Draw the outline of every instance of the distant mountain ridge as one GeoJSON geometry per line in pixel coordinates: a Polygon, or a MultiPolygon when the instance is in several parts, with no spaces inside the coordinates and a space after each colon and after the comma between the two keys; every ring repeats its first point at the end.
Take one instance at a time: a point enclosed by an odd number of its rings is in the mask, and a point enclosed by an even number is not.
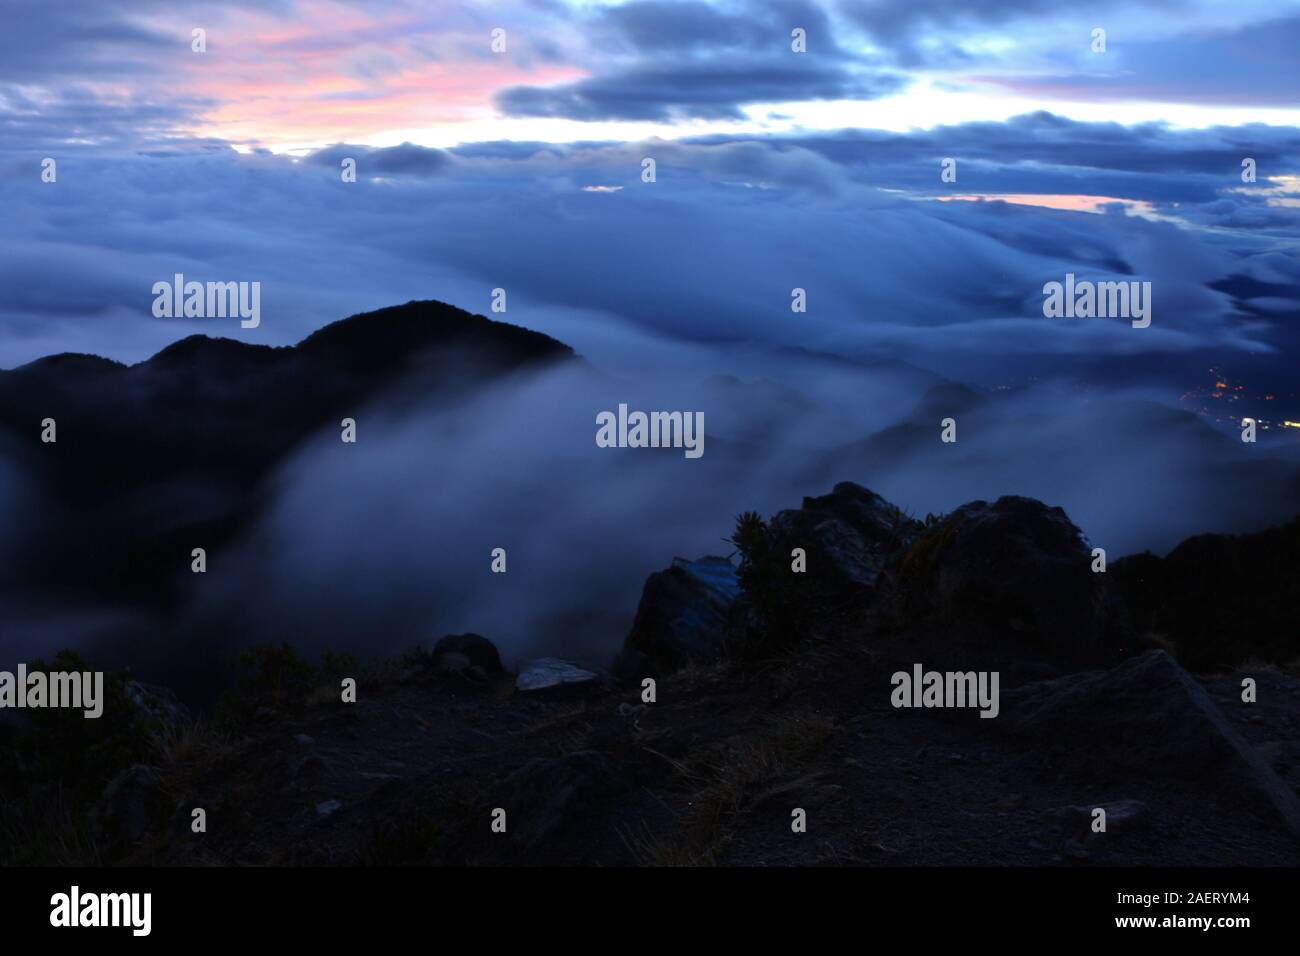
{"type": "Polygon", "coordinates": [[[170,367],[185,363],[225,358],[248,360],[282,361],[293,355],[333,360],[347,353],[351,367],[379,368],[394,356],[410,356],[431,348],[443,348],[456,345],[518,353],[524,356],[572,357],[573,349],[542,333],[484,317],[436,300],[413,300],[405,304],[361,313],[327,324],[291,346],[267,346],[196,333],[177,340],[142,362],[129,364],[89,353],[66,352],[49,355],[9,370],[0,370],[0,387],[56,371],[61,374],[120,371],[170,367]]]}
{"type": "Polygon", "coordinates": [[[134,366],[77,352],[53,355],[0,374],[0,434],[23,472],[31,476],[52,504],[38,519],[45,527],[10,583],[36,589],[105,590],[148,593],[159,581],[157,562],[174,572],[192,545],[176,551],[196,520],[205,524],[204,540],[214,544],[234,532],[248,512],[258,482],[309,435],[354,416],[379,396],[455,396],[526,367],[577,360],[572,349],[548,336],[433,301],[416,301],[335,321],[291,346],[273,347],[202,335],[187,336],[134,366]],[[42,442],[43,421],[54,420],[56,442],[42,442]]]}

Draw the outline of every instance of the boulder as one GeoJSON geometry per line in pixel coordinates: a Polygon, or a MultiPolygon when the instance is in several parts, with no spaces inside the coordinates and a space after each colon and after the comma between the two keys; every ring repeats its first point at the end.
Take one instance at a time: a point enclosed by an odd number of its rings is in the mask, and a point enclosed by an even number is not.
{"type": "Polygon", "coordinates": [[[1109,574],[1092,572],[1091,548],[1063,510],[1025,497],[1008,496],[991,503],[982,500],[965,504],[932,526],[903,553],[893,574],[892,611],[903,626],[928,621],[984,635],[1009,636],[1033,641],[1063,656],[1100,660],[1114,659],[1131,638],[1131,626],[1109,574]]]}
{"type": "Polygon", "coordinates": [[[781,511],[771,520],[771,528],[791,547],[803,547],[808,555],[808,574],[834,587],[856,590],[873,589],[881,572],[893,554],[915,541],[923,526],[880,496],[852,482],[839,482],[828,495],[804,498],[800,508],[781,511]]]}
{"type": "Polygon", "coordinates": [[[709,556],[693,561],[675,557],[669,569],[651,574],[645,584],[632,628],[625,641],[618,671],[632,677],[644,676],[644,671],[659,673],[671,671],[692,660],[714,660],[720,655],[729,610],[740,591],[735,566],[725,557],[709,556]]]}
{"type": "Polygon", "coordinates": [[[473,633],[445,636],[436,643],[432,654],[435,667],[442,673],[459,673],[477,667],[485,676],[498,677],[505,674],[497,648],[489,639],[473,633]]]}

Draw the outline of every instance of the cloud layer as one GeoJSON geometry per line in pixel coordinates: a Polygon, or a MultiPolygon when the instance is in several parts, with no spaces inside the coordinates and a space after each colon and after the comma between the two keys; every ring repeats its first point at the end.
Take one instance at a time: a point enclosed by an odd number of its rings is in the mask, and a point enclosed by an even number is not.
{"type": "Polygon", "coordinates": [[[134,361],[193,331],[286,345],[340,316],[415,298],[435,297],[486,312],[495,287],[508,292],[508,320],[545,331],[614,366],[656,344],[670,354],[676,342],[734,342],[906,359],[955,377],[1040,372],[1077,360],[1202,352],[1277,353],[1291,343],[1298,274],[1294,241],[1300,230],[1300,131],[1261,126],[1191,131],[1075,122],[1033,113],[1004,124],[972,124],[902,135],[871,132],[611,144],[485,144],[456,148],[331,146],[302,160],[204,146],[131,157],[87,149],[61,153],[57,183],[42,183],[30,156],[4,156],[0,195],[19,230],[0,239],[2,363],[11,366],[55,351],[86,351],[134,361]],[[1043,319],[1043,285],[1070,272],[1086,279],[1152,281],[1155,311],[1151,328],[1136,331],[1123,321],[1043,319]],[[179,273],[200,281],[260,281],[264,319],[256,331],[218,320],[154,319],[151,285],[179,273]],[[957,159],[957,182],[940,181],[943,158],[957,159]],[[806,291],[807,313],[791,312],[792,289],[806,291]],[[1241,160],[1257,163],[1258,182],[1242,183],[1241,160]],[[342,162],[357,163],[358,182],[343,182],[342,162]],[[655,182],[642,181],[645,159],[655,160],[655,182]]]}

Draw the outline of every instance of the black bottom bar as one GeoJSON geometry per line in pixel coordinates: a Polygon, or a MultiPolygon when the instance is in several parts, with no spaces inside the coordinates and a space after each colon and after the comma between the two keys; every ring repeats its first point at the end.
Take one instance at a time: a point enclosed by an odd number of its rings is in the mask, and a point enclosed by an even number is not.
{"type": "Polygon", "coordinates": [[[0,917],[7,942],[34,936],[49,940],[75,933],[80,941],[152,939],[170,943],[247,942],[269,937],[335,944],[350,939],[375,941],[434,932],[440,944],[451,944],[446,934],[470,929],[500,943],[502,934],[591,944],[593,931],[626,933],[625,941],[660,936],[666,941],[701,926],[739,935],[792,932],[810,942],[834,927],[863,940],[879,933],[917,933],[918,939],[1071,940],[1082,937],[1184,939],[1196,935],[1225,941],[1278,936],[1294,927],[1295,869],[893,869],[603,870],[255,869],[191,868],[187,869],[8,870],[0,874],[0,917]],[[78,921],[117,918],[118,926],[52,926],[50,916],[71,923],[72,887],[77,886],[78,921]],[[148,937],[134,935],[144,925],[143,908],[127,908],[125,896],[104,900],[99,894],[149,894],[148,937]]]}

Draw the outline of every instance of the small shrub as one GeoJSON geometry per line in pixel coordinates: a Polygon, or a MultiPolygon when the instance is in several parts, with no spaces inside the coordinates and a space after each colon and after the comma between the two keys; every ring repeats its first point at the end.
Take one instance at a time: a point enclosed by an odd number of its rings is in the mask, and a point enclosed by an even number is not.
{"type": "Polygon", "coordinates": [[[235,686],[222,697],[219,707],[220,721],[237,727],[247,722],[262,710],[294,712],[305,707],[311,690],[316,684],[316,670],[285,641],[278,646],[270,644],[256,645],[240,651],[235,660],[237,674],[235,686]]]}
{"type": "Polygon", "coordinates": [[[806,576],[792,573],[790,556],[793,545],[755,512],[745,512],[738,516],[734,534],[729,540],[739,551],[740,563],[737,573],[742,597],[749,613],[748,625],[727,644],[727,656],[744,660],[759,660],[769,658],[807,636],[818,611],[819,595],[806,576]]]}

